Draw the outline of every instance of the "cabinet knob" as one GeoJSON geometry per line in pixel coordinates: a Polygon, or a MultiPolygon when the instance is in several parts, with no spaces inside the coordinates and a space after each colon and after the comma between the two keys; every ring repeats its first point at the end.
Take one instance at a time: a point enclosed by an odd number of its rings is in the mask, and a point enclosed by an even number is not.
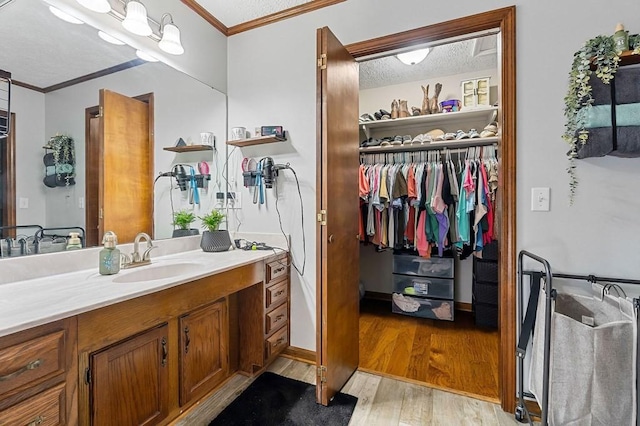
{"type": "Polygon", "coordinates": [[[331,243],[333,243],[334,239],[334,235],[332,233],[328,238],[328,242],[331,243]]]}

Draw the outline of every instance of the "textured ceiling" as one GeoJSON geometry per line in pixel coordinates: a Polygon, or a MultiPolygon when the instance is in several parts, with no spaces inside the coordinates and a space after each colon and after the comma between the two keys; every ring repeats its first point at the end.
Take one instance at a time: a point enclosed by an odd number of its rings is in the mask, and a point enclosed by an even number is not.
{"type": "Polygon", "coordinates": [[[87,25],[73,25],[61,20],[50,13],[46,4],[40,0],[15,0],[0,7],[0,39],[2,43],[0,61],[0,68],[12,73],[13,79],[39,87],[44,88],[114,66],[136,58],[135,52],[130,46],[113,46],[99,39],[96,30],[87,25]]]}
{"type": "Polygon", "coordinates": [[[229,27],[271,14],[299,5],[311,2],[310,0],[201,0],[197,2],[226,26],[229,27]]]}
{"type": "Polygon", "coordinates": [[[394,56],[389,56],[360,63],[360,89],[369,89],[408,82],[460,74],[470,72],[497,68],[497,57],[496,53],[486,54],[496,47],[497,35],[483,37],[480,53],[474,56],[474,48],[476,39],[456,42],[433,47],[429,54],[421,63],[414,65],[405,65],[394,56]]]}

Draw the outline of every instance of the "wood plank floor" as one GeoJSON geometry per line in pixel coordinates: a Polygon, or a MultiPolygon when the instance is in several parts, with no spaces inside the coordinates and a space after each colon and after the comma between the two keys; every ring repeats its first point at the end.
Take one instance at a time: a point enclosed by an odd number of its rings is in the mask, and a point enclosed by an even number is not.
{"type": "MultiPolygon", "coordinates": [[[[341,391],[359,398],[349,425],[354,426],[417,426],[440,425],[444,426],[465,425],[477,425],[506,426],[518,425],[511,414],[504,413],[499,405],[415,384],[363,372],[357,371],[341,391]]],[[[233,377],[223,386],[208,398],[199,404],[196,409],[173,424],[177,426],[205,426],[245,389],[254,380],[238,374],[233,377]]],[[[279,358],[268,368],[272,372],[311,384],[315,383],[315,366],[289,359],[279,358]]]]}
{"type": "Polygon", "coordinates": [[[432,387],[471,396],[492,402],[499,402],[498,373],[499,335],[498,331],[474,326],[471,313],[455,311],[456,320],[452,322],[431,320],[400,315],[391,313],[390,302],[364,299],[361,305],[360,328],[360,357],[359,370],[418,383],[424,383],[432,387]]]}

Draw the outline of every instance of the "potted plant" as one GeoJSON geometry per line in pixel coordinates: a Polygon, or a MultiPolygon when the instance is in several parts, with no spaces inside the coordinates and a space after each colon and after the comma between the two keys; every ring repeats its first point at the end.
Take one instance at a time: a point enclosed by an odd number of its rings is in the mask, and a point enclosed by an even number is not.
{"type": "MultiPolygon", "coordinates": [[[[568,143],[570,148],[567,154],[569,162],[568,170],[570,183],[570,202],[572,205],[577,185],[577,178],[575,173],[576,161],[580,147],[588,142],[589,132],[584,128],[588,111],[592,106],[594,102],[590,80],[593,73],[605,84],[609,84],[618,70],[621,52],[618,51],[613,36],[601,35],[586,42],[582,48],[574,54],[572,65],[569,75],[569,84],[567,93],[564,99],[565,103],[564,113],[565,119],[565,128],[562,138],[568,143]]],[[[639,34],[629,35],[629,44],[633,54],[640,54],[640,38],[639,34]]]]}
{"type": "Polygon", "coordinates": [[[44,160],[45,166],[52,166],[47,169],[47,176],[49,176],[49,180],[45,178],[45,184],[48,186],[67,186],[75,184],[75,151],[73,138],[67,135],[63,135],[57,134],[49,139],[44,148],[52,152],[46,155],[44,160]],[[52,172],[48,171],[51,167],[52,172]]]}
{"type": "Polygon", "coordinates": [[[211,212],[204,216],[199,217],[201,220],[203,229],[207,229],[202,233],[201,246],[202,250],[206,252],[212,252],[227,251],[231,245],[231,240],[227,230],[220,230],[218,229],[225,216],[222,212],[214,209],[211,212]]]}
{"type": "Polygon", "coordinates": [[[193,223],[196,219],[196,215],[191,211],[185,210],[181,210],[174,213],[173,225],[178,227],[178,229],[174,229],[172,237],[180,237],[194,235],[199,235],[199,230],[194,228],[190,228],[191,223],[193,223]]]}

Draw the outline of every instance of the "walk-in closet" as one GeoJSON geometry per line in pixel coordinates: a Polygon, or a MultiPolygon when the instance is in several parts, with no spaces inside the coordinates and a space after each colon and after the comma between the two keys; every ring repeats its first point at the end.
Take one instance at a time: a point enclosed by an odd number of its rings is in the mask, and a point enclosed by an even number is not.
{"type": "Polygon", "coordinates": [[[405,58],[397,51],[360,61],[360,167],[359,172],[360,218],[360,369],[492,401],[499,401],[499,264],[498,241],[500,237],[499,208],[500,151],[499,104],[500,70],[496,31],[409,49],[418,57],[405,58]]]}

